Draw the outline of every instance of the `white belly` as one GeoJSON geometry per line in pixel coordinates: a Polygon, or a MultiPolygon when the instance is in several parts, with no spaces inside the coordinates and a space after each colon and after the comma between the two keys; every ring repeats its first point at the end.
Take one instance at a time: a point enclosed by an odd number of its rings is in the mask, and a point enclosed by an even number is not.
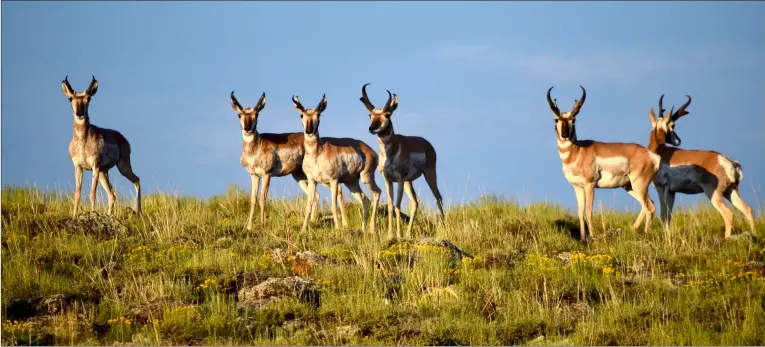
{"type": "Polygon", "coordinates": [[[629,160],[625,157],[613,157],[609,158],[596,158],[595,163],[598,176],[596,183],[596,188],[618,188],[624,186],[630,182],[629,173],[629,160]]]}

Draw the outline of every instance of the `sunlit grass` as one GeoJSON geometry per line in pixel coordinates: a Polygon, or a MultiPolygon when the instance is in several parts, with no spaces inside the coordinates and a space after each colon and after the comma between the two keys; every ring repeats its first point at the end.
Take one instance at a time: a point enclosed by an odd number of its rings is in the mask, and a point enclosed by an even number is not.
{"type": "MultiPolygon", "coordinates": [[[[267,226],[243,231],[250,198],[237,187],[206,200],[169,194],[148,194],[144,200],[144,217],[138,218],[121,207],[115,217],[125,228],[94,231],[70,227],[71,196],[28,188],[5,187],[2,194],[2,344],[150,345],[225,344],[306,345],[346,344],[363,345],[506,345],[510,344],[663,345],[765,345],[765,220],[757,220],[756,239],[723,240],[722,220],[710,206],[677,212],[672,232],[664,233],[657,218],[648,234],[630,229],[635,214],[609,212],[597,213],[597,237],[587,245],[578,241],[578,220],[559,206],[548,204],[519,205],[491,196],[470,204],[450,206],[444,228],[434,214],[426,211],[417,222],[414,240],[395,242],[385,240],[387,217],[378,215],[378,236],[360,233],[360,205],[347,201],[350,229],[336,230],[320,218],[306,233],[299,233],[303,200],[274,200],[267,206],[267,226]],[[321,292],[317,303],[293,296],[275,299],[256,307],[242,307],[237,291],[271,277],[297,276],[313,279],[321,292]],[[445,238],[468,254],[463,257],[441,247],[417,242],[426,237],[445,238]],[[306,263],[301,251],[311,251],[324,262],[306,263]]],[[[736,226],[745,227],[738,214],[736,226]]]]}

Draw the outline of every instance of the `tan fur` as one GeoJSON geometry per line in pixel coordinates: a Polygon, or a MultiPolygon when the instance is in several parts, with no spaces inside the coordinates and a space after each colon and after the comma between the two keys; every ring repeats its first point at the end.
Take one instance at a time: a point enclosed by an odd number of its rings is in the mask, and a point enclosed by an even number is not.
{"type": "MultiPolygon", "coordinates": [[[[271,177],[282,177],[290,174],[305,193],[309,195],[307,179],[302,169],[302,164],[304,153],[303,141],[304,137],[303,133],[257,133],[257,123],[260,112],[265,107],[266,99],[264,92],[255,107],[242,108],[232,91],[231,96],[232,107],[237,113],[242,127],[243,147],[240,162],[251,176],[251,200],[249,216],[246,226],[248,230],[252,228],[252,221],[258,194],[260,179],[262,183],[259,200],[261,225],[265,225],[265,208],[271,177]]],[[[313,205],[310,218],[315,219],[320,195],[315,191],[313,205]]],[[[341,189],[338,193],[341,210],[344,211],[344,206],[341,189]]]]}
{"type": "MultiPolygon", "coordinates": [[[[335,204],[340,183],[345,184],[354,196],[362,205],[363,213],[362,230],[366,230],[366,223],[369,216],[369,200],[362,191],[358,181],[363,182],[369,187],[373,194],[370,228],[370,232],[374,233],[376,212],[380,191],[375,182],[375,171],[378,161],[376,153],[363,141],[349,138],[323,138],[319,136],[319,126],[321,113],[326,109],[327,100],[325,95],[315,109],[305,109],[299,101],[298,97],[293,96],[293,102],[296,109],[300,113],[304,131],[304,143],[305,153],[302,165],[303,170],[308,180],[308,189],[311,193],[315,192],[317,183],[329,185],[332,193],[331,201],[332,211],[335,228],[339,228],[338,218],[335,204]]],[[[307,206],[304,220],[301,231],[305,231],[307,227],[311,203],[309,199],[307,206]]],[[[344,215],[342,224],[346,224],[344,215]]]]}
{"type": "MultiPolygon", "coordinates": [[[[401,234],[400,226],[401,212],[400,208],[403,192],[406,191],[410,201],[410,218],[406,233],[407,238],[411,238],[411,232],[418,209],[419,202],[413,187],[413,182],[423,174],[436,200],[442,222],[444,222],[444,215],[441,195],[437,186],[436,163],[436,151],[430,142],[421,137],[395,134],[391,118],[392,114],[398,108],[398,96],[388,91],[389,97],[384,107],[379,109],[374,107],[366,93],[366,83],[362,88],[362,95],[360,99],[369,112],[371,123],[369,129],[370,133],[377,135],[380,149],[380,159],[378,169],[384,177],[388,199],[388,211],[392,211],[394,195],[392,191],[392,183],[396,182],[398,186],[398,193],[395,204],[396,218],[396,236],[400,238],[401,234]]],[[[389,237],[393,238],[393,215],[388,212],[388,229],[389,237]]]]}
{"type": "Polygon", "coordinates": [[[648,149],[660,155],[663,164],[662,169],[668,179],[664,182],[653,181],[660,198],[661,218],[664,222],[665,227],[669,227],[676,193],[691,194],[704,193],[723,217],[725,226],[725,238],[730,237],[732,233],[733,213],[724,203],[723,198],[728,200],[746,216],[751,232],[755,232],[754,220],[751,208],[742,200],[738,191],[740,182],[743,177],[743,172],[740,163],[714,151],[698,150],[687,150],[668,146],[667,144],[680,145],[680,141],[675,132],[675,121],[689,113],[686,109],[692,100],[689,95],[687,102],[674,113],[674,107],[662,117],[665,110],[662,108],[663,94],[659,102],[660,116],[657,120],[653,107],[649,112],[649,119],[652,125],[652,130],[649,138],[648,149]]]}
{"type": "Polygon", "coordinates": [[[86,92],[77,92],[71,87],[67,76],[62,82],[62,91],[70,101],[74,115],[73,137],[69,145],[69,155],[75,168],[76,189],[74,199],[73,216],[77,215],[81,193],[83,170],[92,171],[93,175],[90,193],[91,210],[95,210],[96,196],[96,191],[99,181],[106,192],[108,200],[108,207],[107,214],[112,215],[117,195],[109,179],[108,171],[116,165],[120,173],[134,184],[136,192],[136,212],[140,216],[142,212],[141,205],[140,178],[133,173],[130,161],[131,150],[130,145],[126,138],[116,130],[101,128],[91,124],[88,111],[89,103],[98,90],[98,83],[94,76],[86,92]]]}
{"type": "Polygon", "coordinates": [[[580,140],[576,139],[575,123],[576,117],[585,100],[586,90],[580,86],[583,94],[580,100],[576,101],[573,109],[567,113],[561,113],[557,106],[557,102],[550,97],[551,87],[547,93],[548,103],[555,117],[555,128],[558,141],[558,153],[562,163],[564,176],[574,188],[577,197],[578,213],[580,224],[580,236],[583,241],[586,236],[584,219],[586,206],[586,218],[591,235],[593,230],[592,217],[592,209],[595,188],[623,188],[641,204],[641,212],[632,227],[636,229],[645,218],[645,231],[647,232],[655,209],[652,201],[648,195],[648,187],[660,164],[660,158],[640,145],[632,143],[608,143],[589,140],[580,140]]]}

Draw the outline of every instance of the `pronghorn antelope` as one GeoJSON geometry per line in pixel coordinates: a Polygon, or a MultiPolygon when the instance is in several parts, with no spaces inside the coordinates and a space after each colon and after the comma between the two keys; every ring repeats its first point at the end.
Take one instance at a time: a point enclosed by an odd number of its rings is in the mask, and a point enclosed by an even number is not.
{"type": "Polygon", "coordinates": [[[112,214],[116,198],[116,191],[110,183],[108,171],[116,165],[120,173],[134,184],[136,192],[136,212],[140,216],[142,211],[141,204],[140,179],[133,172],[130,161],[131,149],[130,145],[126,138],[116,130],[101,128],[91,124],[88,111],[89,103],[98,90],[98,83],[94,76],[87,90],[83,92],[77,92],[70,86],[67,75],[62,82],[62,89],[64,94],[70,101],[74,116],[73,136],[69,146],[69,155],[74,165],[76,185],[74,199],[73,216],[77,215],[81,193],[83,170],[93,171],[90,194],[91,210],[95,210],[96,192],[99,181],[108,195],[108,214],[112,214]]]}
{"type": "Polygon", "coordinates": [[[410,202],[410,217],[405,237],[411,237],[411,230],[418,210],[419,202],[412,183],[423,174],[436,200],[442,221],[444,221],[442,198],[437,185],[436,162],[436,151],[430,142],[422,137],[410,136],[395,134],[391,118],[398,105],[398,96],[387,91],[389,96],[387,101],[381,109],[376,109],[369,99],[366,90],[367,83],[362,88],[362,95],[360,99],[369,112],[370,120],[369,133],[378,136],[380,151],[379,170],[384,177],[388,201],[388,229],[389,237],[393,236],[392,226],[393,218],[391,212],[393,208],[393,197],[392,186],[393,182],[397,182],[397,193],[395,203],[397,236],[401,238],[400,222],[401,214],[400,207],[404,190],[407,194],[410,202]]]}
{"type": "MultiPolygon", "coordinates": [[[[319,135],[320,116],[327,106],[327,100],[325,94],[315,109],[304,109],[297,96],[293,96],[292,100],[296,109],[300,114],[304,132],[304,145],[305,151],[302,166],[308,180],[308,190],[311,195],[315,192],[317,183],[330,185],[332,214],[335,228],[339,228],[336,207],[337,193],[340,183],[345,184],[353,195],[362,205],[363,216],[362,231],[366,230],[366,223],[369,216],[369,200],[363,192],[358,181],[365,183],[373,193],[373,199],[371,209],[370,232],[374,233],[376,212],[381,190],[375,183],[375,171],[378,161],[377,154],[364,142],[356,139],[323,137],[319,135]]],[[[307,227],[311,203],[309,198],[301,231],[305,231],[307,227]]],[[[342,224],[346,225],[345,217],[342,224]]]]}
{"type": "MultiPolygon", "coordinates": [[[[267,198],[271,177],[281,177],[291,174],[305,193],[309,195],[307,179],[302,169],[302,163],[304,152],[303,143],[304,133],[283,133],[279,134],[265,133],[257,133],[257,123],[259,115],[266,103],[265,93],[262,94],[257,104],[253,107],[243,108],[232,91],[230,96],[232,108],[238,115],[242,129],[243,147],[240,162],[251,176],[251,203],[246,228],[251,230],[260,181],[262,177],[262,185],[259,203],[260,207],[260,219],[261,225],[265,224],[265,203],[267,198]]],[[[319,194],[315,192],[315,198],[313,207],[311,211],[311,218],[314,218],[318,206],[319,194]]],[[[345,211],[341,188],[338,193],[342,214],[345,211]]]]}
{"type": "Polygon", "coordinates": [[[648,188],[660,165],[660,157],[637,144],[631,143],[609,143],[576,139],[575,120],[586,98],[586,91],[581,85],[582,95],[569,113],[561,113],[557,105],[557,101],[551,98],[550,93],[553,87],[548,88],[547,99],[550,108],[555,117],[558,151],[562,166],[564,176],[574,188],[577,200],[581,239],[584,240],[586,236],[584,219],[586,202],[586,211],[587,225],[592,236],[592,212],[595,188],[623,188],[641,204],[641,212],[632,227],[636,230],[645,216],[645,229],[647,233],[655,208],[648,194],[648,188]]]}
{"type": "Polygon", "coordinates": [[[719,153],[713,151],[699,150],[687,150],[670,147],[664,144],[678,146],[682,143],[675,131],[675,122],[680,118],[688,114],[687,108],[691,102],[691,97],[687,95],[688,101],[675,111],[673,106],[668,113],[664,114],[662,103],[664,95],[659,98],[659,119],[652,108],[649,112],[649,117],[652,127],[648,145],[649,150],[660,155],[663,163],[662,170],[667,172],[667,181],[663,183],[654,181],[654,185],[660,198],[660,204],[661,218],[667,228],[670,221],[676,193],[691,194],[704,193],[710,200],[712,204],[722,216],[725,224],[725,238],[731,237],[733,218],[733,212],[724,204],[723,198],[728,199],[740,211],[746,216],[751,232],[755,231],[754,220],[751,209],[742,199],[738,190],[739,184],[743,177],[742,167],[738,162],[719,153]]]}

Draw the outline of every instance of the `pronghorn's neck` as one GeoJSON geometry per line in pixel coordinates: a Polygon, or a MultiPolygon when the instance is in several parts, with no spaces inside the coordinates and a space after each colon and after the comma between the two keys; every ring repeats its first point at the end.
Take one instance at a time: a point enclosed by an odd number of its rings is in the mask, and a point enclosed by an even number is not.
{"type": "Polygon", "coordinates": [[[322,148],[321,138],[317,129],[313,134],[304,134],[304,147],[306,154],[318,155],[321,152],[322,148]]]}
{"type": "Polygon", "coordinates": [[[647,148],[652,152],[656,153],[666,146],[664,142],[666,135],[665,131],[656,126],[651,132],[647,148]]]}
{"type": "Polygon", "coordinates": [[[74,120],[73,131],[75,137],[80,138],[84,138],[87,134],[90,128],[89,116],[85,114],[85,117],[80,118],[76,116],[73,116],[74,120]]]}
{"type": "Polygon", "coordinates": [[[242,131],[243,145],[246,148],[252,148],[256,147],[261,143],[262,139],[258,132],[256,131],[255,131],[251,134],[246,133],[248,132],[242,131]]]}
{"type": "Polygon", "coordinates": [[[379,139],[382,143],[387,145],[392,143],[395,134],[392,122],[388,121],[386,128],[377,133],[377,135],[379,139]]]}
{"type": "Polygon", "coordinates": [[[570,133],[570,137],[566,139],[562,138],[556,131],[559,156],[563,164],[568,164],[576,158],[576,156],[572,156],[572,154],[578,151],[579,147],[575,128],[573,128],[570,133]]]}

